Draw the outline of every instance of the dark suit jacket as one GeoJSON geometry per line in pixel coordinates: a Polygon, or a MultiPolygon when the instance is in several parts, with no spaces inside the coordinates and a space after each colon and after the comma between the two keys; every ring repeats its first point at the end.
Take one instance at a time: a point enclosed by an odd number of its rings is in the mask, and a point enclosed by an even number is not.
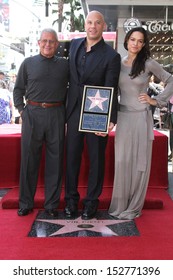
{"type": "Polygon", "coordinates": [[[84,42],[85,38],[80,38],[78,39],[74,39],[71,41],[69,54],[70,76],[70,81],[68,94],[67,99],[67,121],[70,116],[76,105],[80,95],[82,96],[84,85],[101,86],[114,87],[114,95],[113,99],[111,117],[110,121],[116,124],[117,112],[117,107],[118,103],[117,100],[118,84],[120,68],[120,55],[110,46],[103,40],[102,45],[103,47],[96,51],[95,60],[94,58],[93,62],[85,72],[80,82],[79,79],[76,67],[76,58],[78,50],[82,43],[84,42]]]}

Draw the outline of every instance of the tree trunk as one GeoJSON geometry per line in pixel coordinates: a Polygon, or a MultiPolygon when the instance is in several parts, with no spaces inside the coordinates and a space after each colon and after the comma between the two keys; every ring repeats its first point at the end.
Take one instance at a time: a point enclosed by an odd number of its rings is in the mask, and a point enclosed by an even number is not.
{"type": "Polygon", "coordinates": [[[64,0],[58,0],[58,16],[59,20],[58,27],[58,32],[61,32],[62,30],[63,15],[64,0]]]}

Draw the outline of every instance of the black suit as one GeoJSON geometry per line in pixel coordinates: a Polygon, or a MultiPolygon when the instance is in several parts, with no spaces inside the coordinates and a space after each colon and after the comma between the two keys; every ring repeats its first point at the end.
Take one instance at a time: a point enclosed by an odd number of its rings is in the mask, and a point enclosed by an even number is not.
{"type": "Polygon", "coordinates": [[[97,136],[93,133],[84,133],[78,131],[79,122],[82,97],[84,85],[103,86],[115,87],[111,117],[111,122],[116,123],[117,107],[117,91],[120,68],[120,55],[102,40],[93,47],[89,53],[85,52],[84,43],[85,45],[85,38],[73,39],[70,46],[69,58],[70,70],[70,83],[67,101],[67,138],[66,153],[67,157],[66,161],[67,165],[66,172],[66,187],[65,185],[66,194],[65,198],[67,202],[71,199],[77,202],[79,201],[79,193],[77,189],[78,185],[78,177],[80,170],[80,165],[84,142],[85,137],[88,149],[90,164],[87,193],[85,200],[85,204],[90,201],[97,201],[101,193],[103,184],[104,175],[105,150],[107,142],[107,137],[103,137],[97,136]],[[82,58],[88,57],[84,67],[82,65],[82,58]]]}

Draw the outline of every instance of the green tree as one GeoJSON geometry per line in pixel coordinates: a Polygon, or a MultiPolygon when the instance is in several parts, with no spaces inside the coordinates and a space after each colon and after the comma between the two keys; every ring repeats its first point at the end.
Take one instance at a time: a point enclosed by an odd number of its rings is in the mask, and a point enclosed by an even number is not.
{"type": "Polygon", "coordinates": [[[52,13],[57,13],[58,17],[53,23],[53,26],[57,21],[58,23],[58,32],[61,32],[62,28],[62,24],[65,18],[63,15],[63,11],[65,2],[69,2],[64,0],[63,0],[59,0],[56,2],[51,3],[54,5],[57,5],[57,8],[53,9],[52,8],[52,13]]]}
{"type": "Polygon", "coordinates": [[[53,4],[57,4],[58,5],[58,9],[53,9],[52,12],[58,14],[58,18],[53,22],[53,26],[57,21],[58,23],[58,32],[61,32],[62,30],[62,25],[63,21],[66,21],[67,23],[67,28],[70,32],[74,32],[76,30],[80,31],[84,31],[84,18],[83,14],[80,13],[80,10],[82,13],[82,7],[80,1],[76,0],[58,0],[58,2],[54,2],[53,4]],[[68,4],[70,9],[64,12],[64,4],[68,4]]]}

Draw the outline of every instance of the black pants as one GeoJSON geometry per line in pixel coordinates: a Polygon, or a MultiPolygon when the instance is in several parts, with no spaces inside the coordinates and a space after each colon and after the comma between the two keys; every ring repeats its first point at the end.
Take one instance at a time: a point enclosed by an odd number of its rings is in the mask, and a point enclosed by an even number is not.
{"type": "Polygon", "coordinates": [[[67,202],[70,198],[78,203],[80,196],[78,189],[78,181],[83,150],[84,146],[84,142],[86,141],[87,149],[89,157],[89,170],[87,186],[86,196],[84,202],[85,203],[92,201],[97,201],[102,191],[104,177],[105,159],[105,151],[108,137],[101,137],[97,136],[93,133],[78,132],[79,120],[80,113],[78,108],[70,117],[67,123],[66,149],[66,172],[65,195],[65,199],[67,202]]]}
{"type": "Polygon", "coordinates": [[[22,114],[22,128],[21,151],[21,159],[20,182],[20,191],[19,204],[20,208],[34,208],[34,197],[37,185],[39,168],[43,144],[45,144],[45,173],[44,177],[45,189],[45,200],[44,207],[47,209],[52,209],[57,208],[59,202],[62,180],[63,155],[64,145],[64,121],[65,115],[63,106],[48,108],[43,108],[35,106],[27,105],[22,114]]]}

